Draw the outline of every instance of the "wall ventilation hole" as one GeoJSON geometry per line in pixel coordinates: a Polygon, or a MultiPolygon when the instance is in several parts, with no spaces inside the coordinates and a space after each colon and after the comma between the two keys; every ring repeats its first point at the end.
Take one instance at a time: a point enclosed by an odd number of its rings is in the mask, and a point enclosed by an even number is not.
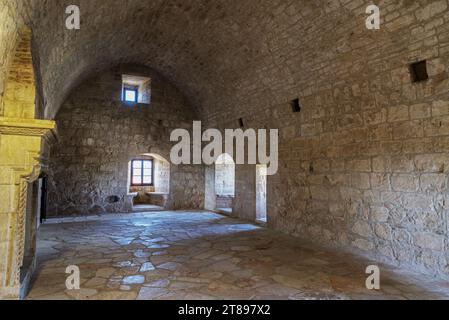
{"type": "Polygon", "coordinates": [[[118,203],[120,200],[121,199],[117,196],[110,196],[106,198],[106,202],[111,204],[116,203],[118,203]]]}
{"type": "Polygon", "coordinates": [[[240,128],[243,128],[244,126],[244,122],[242,118],[239,119],[239,124],[240,128]]]}
{"type": "Polygon", "coordinates": [[[410,69],[412,80],[414,83],[428,80],[429,78],[427,71],[427,62],[428,61],[424,60],[412,64],[410,65],[410,69]]]}
{"type": "Polygon", "coordinates": [[[299,101],[299,99],[295,99],[291,101],[290,104],[292,108],[292,110],[294,113],[298,113],[301,112],[301,107],[299,101]]]}
{"type": "Polygon", "coordinates": [[[312,174],[314,173],[314,168],[313,164],[310,164],[309,169],[309,173],[312,174]]]}

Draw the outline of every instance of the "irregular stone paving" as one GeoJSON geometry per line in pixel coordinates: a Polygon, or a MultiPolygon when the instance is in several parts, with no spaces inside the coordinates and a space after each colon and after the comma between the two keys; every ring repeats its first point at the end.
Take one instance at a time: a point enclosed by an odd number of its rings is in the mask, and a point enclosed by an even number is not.
{"type": "Polygon", "coordinates": [[[449,299],[449,284],[393,268],[382,266],[381,291],[368,291],[365,286],[366,275],[364,271],[370,262],[350,255],[322,250],[302,243],[297,239],[244,222],[209,212],[161,212],[142,215],[119,216],[116,220],[109,218],[97,220],[43,225],[40,230],[38,245],[38,271],[27,299],[347,299],[449,299]],[[77,265],[81,272],[81,289],[73,291],[66,290],[65,283],[66,279],[65,268],[70,265],[77,265]]]}

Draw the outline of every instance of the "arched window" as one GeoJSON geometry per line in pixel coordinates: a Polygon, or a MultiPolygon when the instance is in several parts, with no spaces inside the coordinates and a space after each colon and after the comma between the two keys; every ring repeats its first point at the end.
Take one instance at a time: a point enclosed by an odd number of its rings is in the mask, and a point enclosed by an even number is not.
{"type": "Polygon", "coordinates": [[[217,196],[221,196],[234,197],[235,195],[235,164],[231,156],[225,153],[219,156],[216,161],[215,166],[215,191],[217,196]]]}

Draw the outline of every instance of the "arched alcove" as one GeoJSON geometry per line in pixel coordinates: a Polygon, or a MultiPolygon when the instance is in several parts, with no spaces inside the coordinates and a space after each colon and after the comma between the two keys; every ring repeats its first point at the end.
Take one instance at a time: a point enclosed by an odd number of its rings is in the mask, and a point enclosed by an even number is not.
{"type": "Polygon", "coordinates": [[[235,163],[232,157],[229,154],[225,153],[220,155],[217,159],[215,163],[215,184],[216,206],[217,210],[228,213],[232,213],[233,201],[235,194],[235,163]]]}
{"type": "Polygon", "coordinates": [[[133,211],[161,210],[166,208],[170,190],[170,162],[160,155],[152,153],[146,153],[132,158],[128,163],[128,194],[132,199],[133,211]]]}

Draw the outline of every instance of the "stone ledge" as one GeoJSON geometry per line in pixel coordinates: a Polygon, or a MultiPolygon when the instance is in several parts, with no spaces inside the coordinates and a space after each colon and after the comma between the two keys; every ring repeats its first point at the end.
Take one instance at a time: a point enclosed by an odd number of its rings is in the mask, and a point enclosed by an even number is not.
{"type": "Polygon", "coordinates": [[[24,119],[10,118],[0,117],[0,134],[11,135],[37,136],[44,136],[48,131],[55,129],[56,125],[54,121],[48,120],[24,119]]]}
{"type": "Polygon", "coordinates": [[[145,194],[149,196],[168,196],[169,194],[170,193],[156,192],[146,192],[145,194]]]}

